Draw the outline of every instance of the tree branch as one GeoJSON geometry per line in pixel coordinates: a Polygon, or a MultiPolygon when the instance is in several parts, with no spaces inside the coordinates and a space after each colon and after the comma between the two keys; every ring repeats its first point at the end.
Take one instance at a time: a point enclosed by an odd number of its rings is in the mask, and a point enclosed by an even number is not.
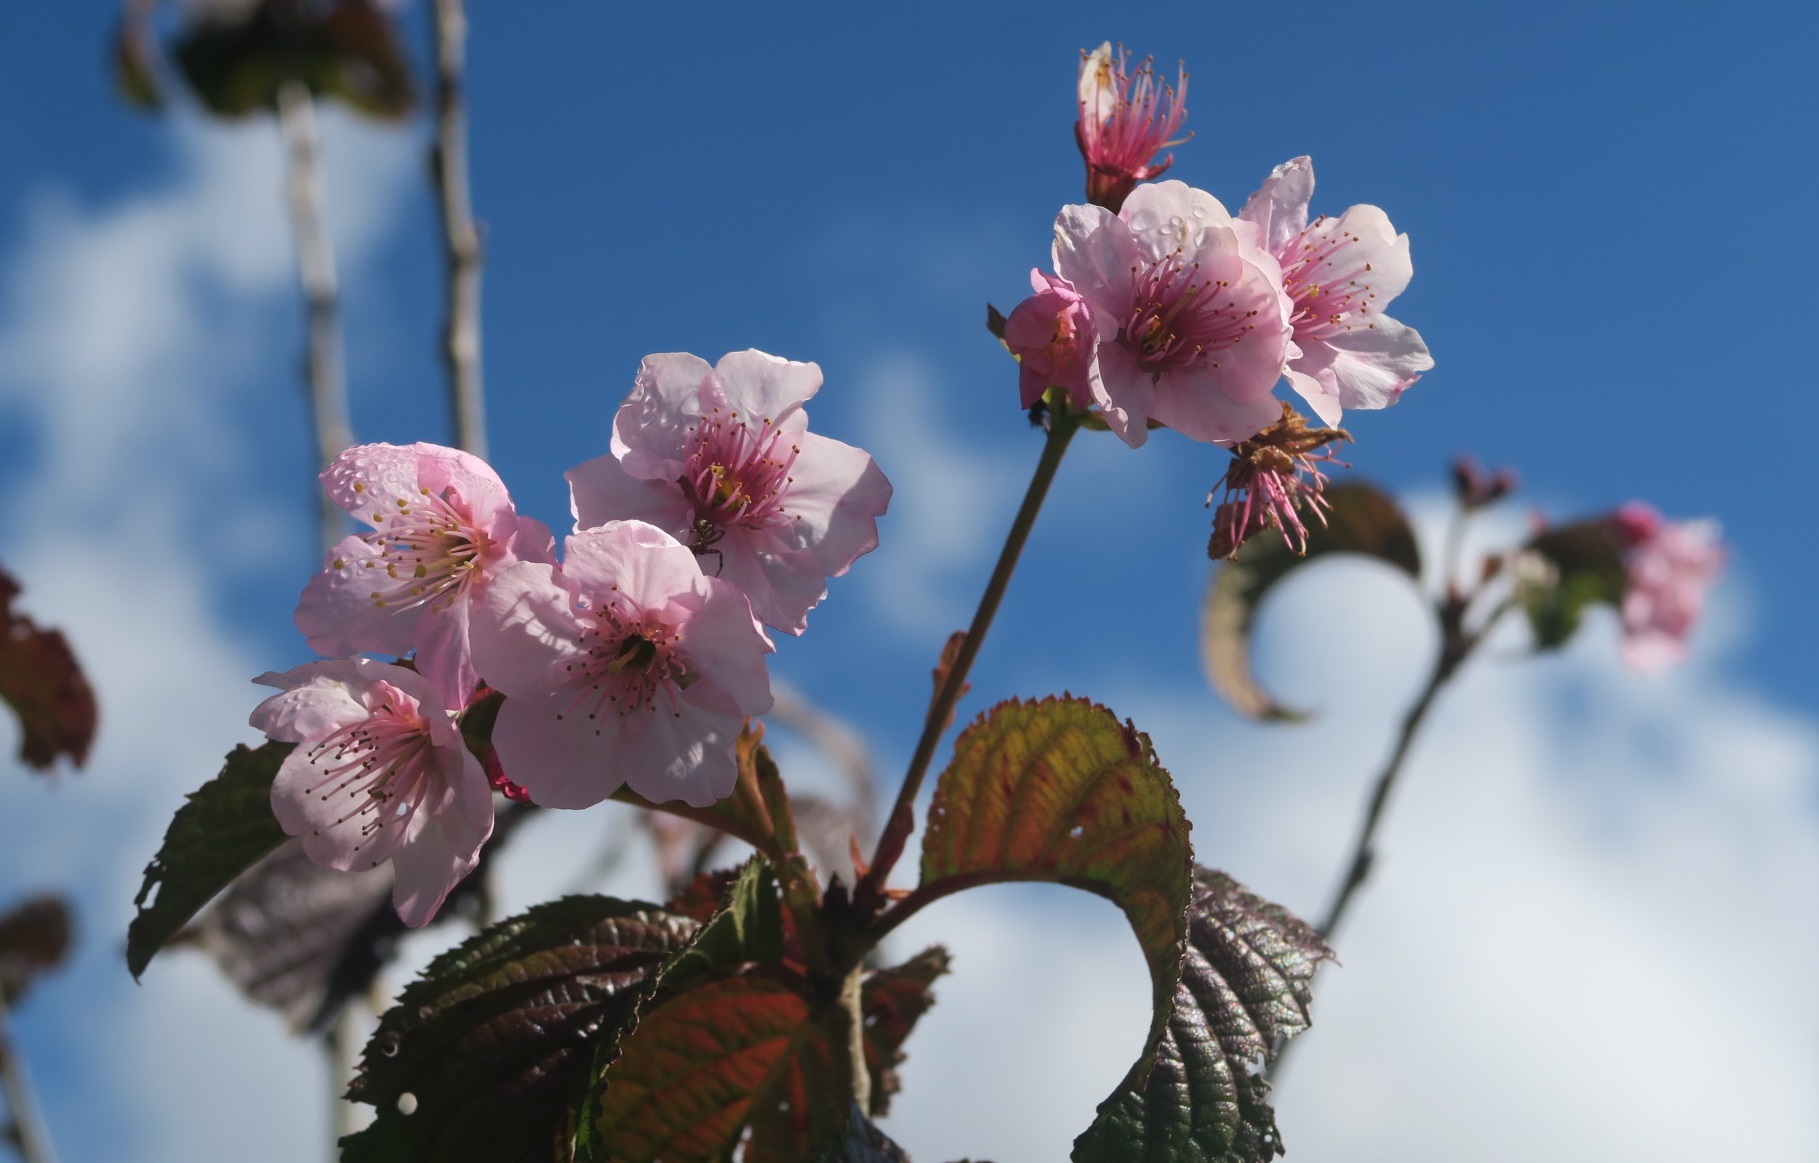
{"type": "Polygon", "coordinates": [[[437,53],[437,133],[431,156],[431,169],[438,192],[446,263],[446,318],[442,339],[443,356],[448,369],[451,410],[458,447],[483,458],[488,454],[481,363],[480,303],[482,248],[472,213],[467,158],[467,134],[464,96],[466,21],[462,0],[433,0],[432,13],[437,53]]]}

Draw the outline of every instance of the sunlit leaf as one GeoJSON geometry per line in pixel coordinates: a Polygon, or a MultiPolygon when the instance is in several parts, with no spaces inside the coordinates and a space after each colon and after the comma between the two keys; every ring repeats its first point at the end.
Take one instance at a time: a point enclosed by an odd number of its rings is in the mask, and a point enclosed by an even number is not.
{"type": "Polygon", "coordinates": [[[571,1095],[601,1052],[609,1052],[653,987],[658,970],[696,933],[695,923],[651,906],[600,897],[571,897],[542,905],[490,928],[437,959],[404,991],[369,1043],[349,1096],[378,1108],[372,1126],[342,1140],[344,1163],[527,1163],[552,1159],[571,1095]]]}
{"type": "Polygon", "coordinates": [[[1225,874],[1203,868],[1196,871],[1188,943],[1165,1031],[1154,1044],[1147,1075],[1130,1079],[1101,1106],[1095,1123],[1075,1142],[1075,1163],[1117,1163],[1137,1159],[1158,1163],[1260,1163],[1283,1153],[1262,1071],[1273,1061],[1283,1040],[1307,1029],[1311,977],[1330,952],[1313,927],[1255,896],[1225,874]]]}
{"type": "Polygon", "coordinates": [[[1068,697],[999,703],[959,736],[952,761],[937,783],[923,840],[920,895],[934,896],[981,884],[1009,881],[1047,881],[1070,885],[1107,897],[1125,911],[1149,965],[1159,1023],[1175,987],[1192,872],[1187,822],[1171,779],[1157,761],[1146,737],[1094,702],[1068,697]]]}
{"type": "Polygon", "coordinates": [[[145,871],[143,884],[134,902],[139,908],[128,930],[127,963],[135,977],[143,973],[150,960],[202,907],[233,880],[287,839],[272,812],[269,792],[277,770],[294,745],[270,741],[255,750],[239,745],[229,754],[221,774],[190,796],[171,821],[159,851],[145,871]]]}
{"type": "Polygon", "coordinates": [[[1259,686],[1252,674],[1250,656],[1253,626],[1261,603],[1277,584],[1306,564],[1339,554],[1358,554],[1384,562],[1417,580],[1422,566],[1414,534],[1405,515],[1387,495],[1368,483],[1352,481],[1330,486],[1323,494],[1332,505],[1325,526],[1309,521],[1306,557],[1298,556],[1268,529],[1249,538],[1234,559],[1217,566],[1209,586],[1201,613],[1201,649],[1203,665],[1214,688],[1239,712],[1254,718],[1286,720],[1304,719],[1304,713],[1283,706],[1259,686]]]}
{"type": "Polygon", "coordinates": [[[69,905],[60,895],[47,894],[30,898],[0,918],[0,1000],[9,1005],[15,1004],[36,978],[60,967],[71,945],[73,927],[69,905]]]}
{"type": "Polygon", "coordinates": [[[810,1003],[796,990],[768,976],[755,974],[725,978],[695,987],[652,1009],[622,1044],[620,1057],[608,1070],[596,1117],[605,1157],[616,1163],[717,1163],[727,1157],[750,1116],[754,1098],[784,1061],[806,1050],[820,1059],[830,1052],[810,1024],[810,1003]]]}
{"type": "Polygon", "coordinates": [[[12,599],[20,592],[18,584],[0,568],[0,697],[17,715],[21,730],[20,759],[29,767],[48,770],[59,756],[67,756],[78,766],[85,762],[96,729],[97,711],[93,692],[61,632],[41,629],[11,608],[12,599]]]}
{"type": "Polygon", "coordinates": [[[1565,644],[1577,630],[1587,607],[1597,602],[1620,607],[1627,579],[1623,547],[1610,521],[1594,520],[1549,529],[1533,538],[1524,549],[1533,556],[1518,566],[1517,595],[1530,624],[1537,649],[1555,649],[1565,644]]]}

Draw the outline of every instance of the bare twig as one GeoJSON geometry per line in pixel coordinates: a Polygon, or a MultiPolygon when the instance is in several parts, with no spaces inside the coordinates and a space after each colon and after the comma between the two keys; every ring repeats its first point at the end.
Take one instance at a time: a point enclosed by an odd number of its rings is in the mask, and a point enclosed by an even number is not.
{"type": "MultiPolygon", "coordinates": [[[[295,234],[299,270],[306,305],[308,334],[304,378],[311,402],[319,462],[324,466],[352,443],[343,360],[338,284],[333,251],[324,220],[319,141],[313,99],[304,83],[293,79],[282,84],[278,96],[279,119],[288,158],[288,201],[295,234]]],[[[319,489],[321,539],[325,553],[340,539],[344,526],[341,510],[319,489]]]]}
{"type": "Polygon", "coordinates": [[[840,770],[851,787],[853,805],[860,815],[865,832],[870,830],[875,809],[876,782],[870,754],[862,738],[849,724],[815,704],[790,684],[772,678],[773,707],[770,714],[773,719],[814,746],[840,770]]]}
{"type": "Polygon", "coordinates": [[[12,1043],[9,1014],[4,996],[0,996],[0,1093],[3,1093],[13,1141],[24,1163],[55,1163],[55,1154],[35,1101],[23,1058],[17,1054],[12,1043]]]}
{"type": "Polygon", "coordinates": [[[457,445],[483,459],[487,451],[481,359],[480,298],[482,249],[472,212],[467,159],[467,138],[464,85],[467,24],[462,0],[435,0],[431,6],[437,53],[437,132],[431,155],[431,170],[438,192],[445,247],[447,305],[442,347],[449,376],[451,406],[457,445]]]}

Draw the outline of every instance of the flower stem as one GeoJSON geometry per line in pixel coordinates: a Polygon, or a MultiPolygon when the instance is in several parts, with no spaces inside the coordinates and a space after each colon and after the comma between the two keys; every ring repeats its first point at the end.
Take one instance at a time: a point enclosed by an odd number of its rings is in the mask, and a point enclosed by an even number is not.
{"type": "Polygon", "coordinates": [[[871,864],[855,892],[855,904],[863,916],[883,902],[883,887],[914,826],[914,804],[941,737],[950,722],[969,673],[997,611],[1047,493],[1071,439],[1082,423],[1077,414],[1056,408],[1051,414],[1047,440],[1025,495],[965,637],[928,711],[921,735],[871,864]]]}
{"type": "Polygon", "coordinates": [[[465,49],[468,25],[462,0],[435,0],[431,7],[437,55],[437,132],[431,155],[431,170],[439,197],[447,276],[443,356],[448,369],[451,407],[457,446],[483,459],[488,455],[481,364],[480,301],[481,241],[472,213],[467,158],[467,123],[465,107],[465,49]]]}
{"type": "MultiPolygon", "coordinates": [[[[278,114],[288,160],[288,200],[305,303],[308,334],[304,368],[320,465],[325,466],[352,443],[343,360],[338,285],[334,258],[324,219],[319,140],[313,99],[303,82],[291,79],[279,87],[278,114]]],[[[318,488],[320,535],[325,553],[339,540],[344,526],[340,508],[318,488]]]]}
{"type": "Polygon", "coordinates": [[[0,1131],[10,1131],[10,1137],[24,1163],[55,1163],[55,1155],[35,1102],[23,1059],[15,1050],[11,1040],[10,1019],[5,997],[0,993],[0,1092],[3,1096],[10,1126],[0,1126],[0,1131]]]}

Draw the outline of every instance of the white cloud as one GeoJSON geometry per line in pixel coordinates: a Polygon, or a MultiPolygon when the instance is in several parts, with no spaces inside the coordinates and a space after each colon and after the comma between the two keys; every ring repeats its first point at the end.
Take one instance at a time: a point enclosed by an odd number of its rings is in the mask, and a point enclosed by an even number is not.
{"type": "MultiPolygon", "coordinates": [[[[299,313],[274,132],[268,124],[227,131],[181,120],[166,132],[177,158],[174,178],[109,205],[84,210],[54,192],[40,195],[7,264],[0,332],[0,410],[31,435],[31,469],[0,506],[1,556],[26,587],[24,605],[35,618],[66,631],[98,691],[103,727],[88,770],[52,783],[8,773],[0,788],[0,901],[36,887],[74,892],[82,941],[74,965],[45,983],[21,1017],[22,1040],[37,1071],[47,1118],[66,1157],[165,1160],[234,1157],[315,1160],[327,1153],[325,1075],[313,1046],[285,1040],[276,1017],[248,1007],[208,965],[180,954],[160,961],[135,988],[119,954],[141,872],[182,796],[211,775],[233,742],[251,737],[244,718],[257,697],[248,679],[265,668],[223,611],[222,579],[277,547],[307,544],[313,530],[302,483],[258,478],[257,434],[237,427],[251,390],[288,390],[299,313]]],[[[325,117],[331,223],[350,273],[388,225],[419,157],[412,141],[325,117]]],[[[0,747],[15,745],[10,719],[0,730],[0,747]]]]}

